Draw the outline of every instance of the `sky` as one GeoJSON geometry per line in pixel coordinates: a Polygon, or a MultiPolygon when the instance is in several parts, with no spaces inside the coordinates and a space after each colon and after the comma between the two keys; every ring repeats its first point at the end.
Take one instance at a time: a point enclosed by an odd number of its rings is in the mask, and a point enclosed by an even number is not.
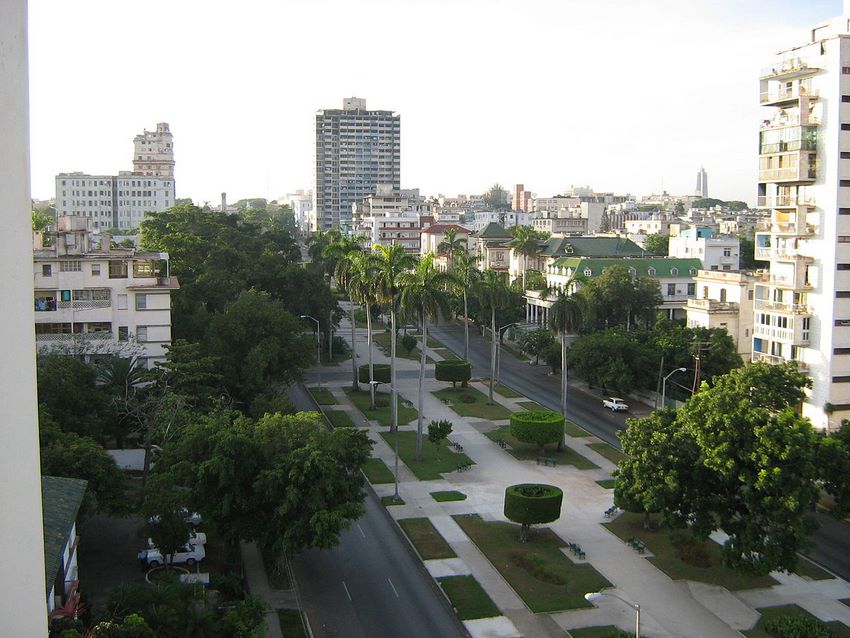
{"type": "Polygon", "coordinates": [[[231,201],[248,197],[275,198],[313,184],[315,111],[341,107],[344,96],[366,98],[368,108],[397,111],[401,116],[401,185],[428,194],[482,193],[496,182],[510,189],[517,182],[539,196],[553,196],[576,184],[605,192],[693,194],[699,166],[707,168],[710,196],[754,202],[757,169],[758,75],[776,52],[804,42],[809,26],[842,13],[841,0],[336,0],[74,0],[29,0],[32,194],[36,199],[53,197],[57,172],[108,174],[131,169],[134,136],[164,120],[174,135],[177,196],[217,203],[223,190],[231,201]]]}

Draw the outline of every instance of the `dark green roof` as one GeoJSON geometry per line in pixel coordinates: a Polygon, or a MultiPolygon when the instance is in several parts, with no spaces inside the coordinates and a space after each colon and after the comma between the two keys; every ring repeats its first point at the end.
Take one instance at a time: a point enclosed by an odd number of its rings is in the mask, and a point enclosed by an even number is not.
{"type": "Polygon", "coordinates": [[[61,564],[62,554],[75,521],[86,490],[87,481],[78,479],[42,476],[42,499],[44,538],[46,595],[50,592],[61,564]]]}
{"type": "Polygon", "coordinates": [[[495,222],[490,222],[486,227],[479,232],[475,234],[475,237],[487,239],[510,239],[511,235],[507,232],[503,226],[495,222]]]}
{"type": "Polygon", "coordinates": [[[685,258],[622,258],[618,259],[588,258],[575,257],[557,259],[553,265],[560,268],[569,268],[583,275],[586,268],[591,271],[590,278],[600,275],[607,266],[620,265],[634,269],[637,276],[668,277],[683,277],[694,276],[698,270],[702,268],[702,264],[699,259],[685,258]],[[672,273],[673,268],[678,270],[677,274],[672,273]],[[650,273],[650,269],[654,269],[654,273],[650,273]]]}
{"type": "Polygon", "coordinates": [[[554,237],[547,240],[542,255],[560,257],[574,256],[591,257],[643,256],[646,252],[630,239],[615,237],[554,237]]]}

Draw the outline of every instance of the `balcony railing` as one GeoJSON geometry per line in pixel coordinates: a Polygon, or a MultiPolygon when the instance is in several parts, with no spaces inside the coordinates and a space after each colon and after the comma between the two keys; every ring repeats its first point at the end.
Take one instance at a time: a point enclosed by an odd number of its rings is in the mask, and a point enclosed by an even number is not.
{"type": "Polygon", "coordinates": [[[791,360],[783,358],[784,357],[754,351],[752,354],[752,362],[765,362],[774,365],[780,365],[786,363],[796,363],[800,370],[808,370],[809,366],[806,362],[798,360],[791,360]]]}
{"type": "Polygon", "coordinates": [[[812,89],[805,86],[796,85],[789,88],[781,88],[777,90],[769,91],[760,93],[760,102],[762,105],[773,104],[797,100],[801,97],[817,98],[820,94],[816,89],[812,89]]]}
{"type": "Polygon", "coordinates": [[[36,341],[70,341],[74,340],[81,341],[100,341],[111,340],[113,337],[113,333],[108,331],[99,331],[101,332],[79,333],[72,334],[70,333],[57,333],[53,334],[49,333],[40,334],[36,334],[36,341]]]}
{"type": "Polygon", "coordinates": [[[815,71],[819,67],[810,66],[808,61],[798,57],[794,57],[783,60],[762,69],[760,75],[761,79],[776,78],[788,75],[798,74],[802,72],[815,71]]]}
{"type": "Polygon", "coordinates": [[[808,305],[777,302],[756,299],[753,307],[757,310],[763,310],[767,311],[800,315],[811,315],[811,309],[808,305]]]}
{"type": "Polygon", "coordinates": [[[711,312],[737,312],[739,309],[739,304],[734,302],[723,302],[712,299],[688,299],[687,305],[689,309],[701,310],[711,312]]]}
{"type": "Polygon", "coordinates": [[[67,309],[82,310],[111,307],[111,299],[106,299],[104,300],[85,300],[61,301],[57,304],[59,309],[67,309]]]}
{"type": "Polygon", "coordinates": [[[760,130],[776,128],[782,128],[794,126],[818,125],[821,124],[821,117],[809,114],[802,118],[800,114],[791,114],[783,113],[770,119],[761,120],[760,130]]]}

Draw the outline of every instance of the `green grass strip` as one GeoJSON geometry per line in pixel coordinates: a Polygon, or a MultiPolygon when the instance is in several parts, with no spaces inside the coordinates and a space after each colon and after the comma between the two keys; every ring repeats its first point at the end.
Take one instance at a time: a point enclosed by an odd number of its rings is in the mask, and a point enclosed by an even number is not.
{"type": "Polygon", "coordinates": [[[606,489],[614,489],[616,483],[615,479],[605,479],[596,481],[597,484],[606,489]]]}
{"type": "Polygon", "coordinates": [[[373,458],[366,461],[362,469],[371,484],[381,484],[394,483],[394,474],[381,459],[373,458]]]}
{"type": "Polygon", "coordinates": [[[410,540],[423,560],[454,558],[456,554],[445,540],[439,533],[428,518],[399,519],[398,523],[410,540]]]}
{"type": "Polygon", "coordinates": [[[455,490],[448,491],[441,491],[429,492],[436,502],[443,502],[462,501],[467,499],[466,494],[455,490]]]}
{"type": "Polygon", "coordinates": [[[517,392],[504,384],[499,383],[494,386],[494,392],[495,392],[506,398],[525,398],[522,394],[517,392]]]}
{"type": "Polygon", "coordinates": [[[471,575],[441,577],[437,579],[453,606],[460,620],[469,620],[499,616],[501,612],[477,580],[471,575]]]}
{"type": "MultiPolygon", "coordinates": [[[[391,417],[389,405],[390,398],[388,393],[380,392],[376,393],[376,403],[378,407],[374,411],[370,410],[370,396],[368,391],[362,391],[356,392],[346,387],[345,393],[367,420],[373,420],[378,422],[381,426],[388,427],[391,425],[391,417]]],[[[398,406],[398,420],[400,425],[404,425],[416,419],[418,414],[414,408],[406,406],[404,401],[400,395],[397,395],[398,406]]]]}
{"type": "Polygon", "coordinates": [[[474,417],[489,420],[502,420],[510,418],[511,411],[497,403],[487,404],[488,397],[474,388],[470,387],[465,388],[459,387],[457,388],[446,388],[433,393],[440,400],[446,402],[452,410],[460,416],[467,417],[474,417]]]}
{"type": "Polygon", "coordinates": [[[326,388],[313,387],[308,389],[308,390],[312,396],[318,405],[336,405],[337,401],[331,392],[331,391],[326,388]]]}
{"type": "Polygon", "coordinates": [[[404,505],[405,501],[399,496],[396,500],[395,495],[390,495],[381,497],[381,503],[386,507],[393,506],[397,506],[404,505]]]}
{"type": "MultiPolygon", "coordinates": [[[[540,455],[539,446],[534,444],[524,443],[515,438],[510,432],[510,426],[503,426],[484,434],[493,441],[502,439],[511,447],[506,451],[519,460],[535,460],[540,455]]],[[[545,451],[545,456],[554,458],[559,465],[570,465],[580,470],[599,469],[597,465],[568,446],[563,451],[559,452],[554,444],[550,444],[545,451]]]]}
{"type": "MultiPolygon", "coordinates": [[[[442,474],[456,471],[459,464],[472,464],[472,460],[463,453],[456,453],[448,446],[444,444],[439,449],[425,437],[423,441],[423,460],[415,461],[416,432],[408,431],[399,431],[399,455],[405,464],[419,480],[434,480],[442,478],[442,474]]],[[[382,432],[381,435],[391,448],[395,447],[395,432],[382,432]]]]}
{"type": "Polygon", "coordinates": [[[595,451],[605,458],[615,464],[618,464],[627,457],[623,453],[607,443],[602,442],[600,443],[592,443],[588,445],[589,448],[595,451]]]}
{"type": "Polygon", "coordinates": [[[330,424],[335,428],[350,427],[355,427],[355,423],[346,412],[337,410],[329,410],[324,412],[325,416],[330,424]]]}

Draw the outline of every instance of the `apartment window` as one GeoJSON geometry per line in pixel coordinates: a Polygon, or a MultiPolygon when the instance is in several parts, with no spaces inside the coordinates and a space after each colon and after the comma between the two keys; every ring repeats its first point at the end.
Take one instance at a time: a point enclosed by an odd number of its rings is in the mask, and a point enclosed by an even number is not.
{"type": "Polygon", "coordinates": [[[151,277],[155,276],[154,269],[154,263],[151,261],[134,261],[133,266],[133,277],[151,277]]]}
{"type": "Polygon", "coordinates": [[[843,159],[850,159],[850,152],[840,152],[840,158],[843,159]]]}
{"type": "Polygon", "coordinates": [[[101,265],[99,264],[92,264],[91,267],[91,275],[94,276],[100,276],[101,274],[101,265]]]}
{"type": "Polygon", "coordinates": [[[649,267],[647,272],[648,276],[655,276],[656,274],[656,269],[651,267],[649,267]]]}
{"type": "Polygon", "coordinates": [[[836,355],[846,355],[850,354],[850,347],[838,347],[833,349],[833,354],[836,355]]]}
{"type": "Polygon", "coordinates": [[[81,261],[77,260],[61,260],[60,263],[60,272],[78,272],[82,271],[81,261]]]}
{"type": "Polygon", "coordinates": [[[136,338],[138,342],[148,342],[148,326],[137,326],[136,333],[136,338]]]}
{"type": "Polygon", "coordinates": [[[109,278],[128,278],[128,267],[126,261],[113,260],[109,262],[109,278]]]}
{"type": "Polygon", "coordinates": [[[129,326],[118,326],[118,341],[125,341],[125,342],[129,340],[129,326]]]}
{"type": "Polygon", "coordinates": [[[850,75],[850,67],[844,66],[842,66],[842,74],[849,75],[850,75]]]}
{"type": "Polygon", "coordinates": [[[676,293],[676,285],[674,284],[667,284],[667,296],[674,296],[676,293]]]}
{"type": "Polygon", "coordinates": [[[677,268],[673,267],[670,272],[671,276],[678,276],[679,272],[677,268]]]}
{"type": "Polygon", "coordinates": [[[841,130],[844,131],[850,131],[850,123],[842,123],[841,126],[841,130]]]}
{"type": "Polygon", "coordinates": [[[723,248],[723,256],[726,257],[730,257],[731,255],[731,249],[730,247],[727,247],[723,248]]]}
{"type": "Polygon", "coordinates": [[[839,180],[839,186],[842,187],[850,187],[850,180],[839,180]]]}
{"type": "Polygon", "coordinates": [[[842,100],[841,98],[842,103],[850,103],[850,95],[842,95],[842,100]]]}
{"type": "Polygon", "coordinates": [[[719,270],[718,269],[718,266],[716,265],[711,265],[710,270],[715,271],[719,270]]]}
{"type": "Polygon", "coordinates": [[[128,310],[128,294],[117,294],[117,302],[118,310],[128,310]]]}
{"type": "Polygon", "coordinates": [[[148,308],[147,303],[147,294],[135,294],[135,306],[136,310],[144,310],[148,308]]]}
{"type": "Polygon", "coordinates": [[[850,264],[846,263],[840,263],[838,264],[837,265],[837,270],[840,271],[850,270],[850,264]]]}
{"type": "Polygon", "coordinates": [[[836,291],[836,298],[850,298],[850,291],[836,291]]]}
{"type": "Polygon", "coordinates": [[[52,265],[50,264],[43,264],[42,267],[42,276],[47,277],[51,277],[52,275],[52,265]]]}
{"type": "Polygon", "coordinates": [[[837,327],[850,327],[850,319],[836,319],[833,324],[837,327]]]}
{"type": "Polygon", "coordinates": [[[841,215],[850,215],[850,208],[839,208],[838,210],[838,214],[841,215]]]}
{"type": "Polygon", "coordinates": [[[584,275],[588,277],[592,276],[592,270],[588,268],[587,267],[584,271],[584,275]]]}
{"type": "Polygon", "coordinates": [[[691,283],[687,284],[687,295],[690,296],[694,296],[696,292],[696,284],[694,283],[691,283]]]}
{"type": "Polygon", "coordinates": [[[837,239],[838,243],[850,243],[850,236],[838,236],[837,239]]]}

